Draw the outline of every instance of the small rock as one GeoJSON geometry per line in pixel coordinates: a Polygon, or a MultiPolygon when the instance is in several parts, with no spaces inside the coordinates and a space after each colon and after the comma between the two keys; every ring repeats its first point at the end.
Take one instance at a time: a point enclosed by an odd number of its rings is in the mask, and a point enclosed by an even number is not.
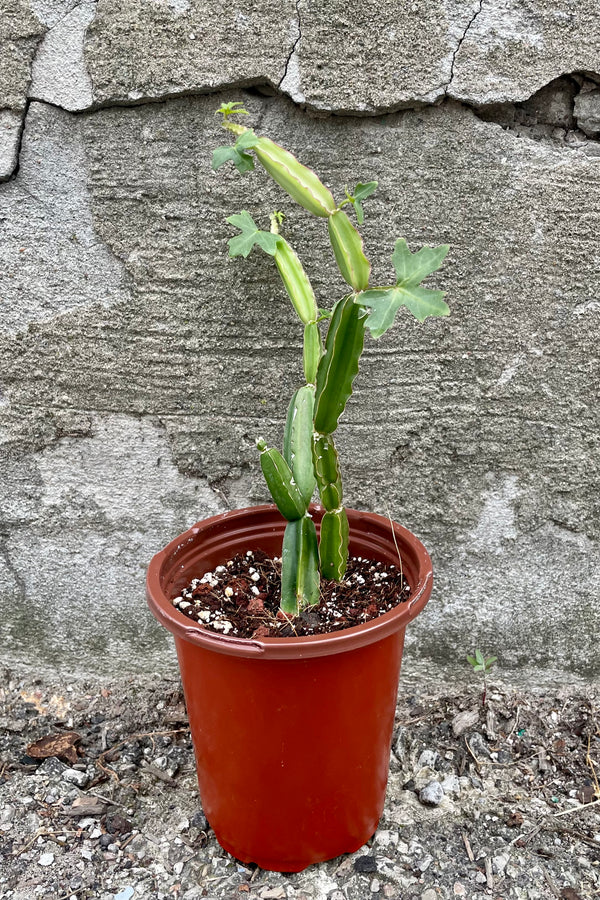
{"type": "Polygon", "coordinates": [[[461,788],[459,780],[457,776],[453,774],[451,774],[442,779],[441,786],[444,793],[449,796],[460,796],[461,788]]]}
{"type": "Polygon", "coordinates": [[[377,871],[377,863],[374,856],[362,855],[354,860],[354,868],[356,872],[363,873],[373,873],[377,871]]]}
{"type": "Polygon", "coordinates": [[[429,888],[421,894],[421,900],[439,900],[439,896],[433,888],[429,888]]]}
{"type": "Polygon", "coordinates": [[[192,817],[190,820],[190,825],[200,830],[205,832],[209,830],[209,825],[207,820],[202,810],[198,810],[192,817]]]}
{"type": "Polygon", "coordinates": [[[380,881],[376,878],[375,878],[371,881],[370,888],[371,893],[378,893],[380,890],[381,886],[380,881]]]}
{"type": "Polygon", "coordinates": [[[130,832],[132,830],[132,826],[131,822],[121,815],[117,813],[106,817],[106,827],[107,831],[114,835],[115,834],[122,834],[130,832]]]}
{"type": "Polygon", "coordinates": [[[41,855],[38,860],[38,864],[43,867],[49,866],[53,864],[55,858],[53,853],[48,852],[41,855]]]}
{"type": "Polygon", "coordinates": [[[434,859],[429,855],[427,855],[417,862],[417,867],[421,873],[424,873],[430,866],[434,859]]]}
{"type": "Polygon", "coordinates": [[[7,805],[0,813],[0,824],[3,825],[13,821],[12,820],[16,811],[16,807],[11,805],[7,805]]]}
{"type": "Polygon", "coordinates": [[[496,874],[503,874],[509,861],[510,857],[507,855],[501,854],[496,855],[492,859],[493,872],[496,874]]]}
{"type": "Polygon", "coordinates": [[[399,840],[399,836],[397,832],[382,829],[377,831],[375,834],[375,842],[383,847],[396,846],[399,840]]]}
{"type": "Polygon", "coordinates": [[[466,888],[460,882],[455,882],[453,889],[455,896],[462,897],[466,897],[466,888]]]}
{"type": "MultiPolygon", "coordinates": [[[[136,834],[129,843],[128,846],[129,851],[133,853],[145,852],[147,848],[147,841],[145,837],[140,834],[136,834]]],[[[113,839],[111,835],[111,842],[113,839]]]]}
{"type": "Polygon", "coordinates": [[[61,777],[63,781],[71,784],[75,784],[77,787],[82,788],[86,787],[89,782],[89,777],[86,772],[79,771],[71,768],[66,768],[63,772],[61,777]]]}
{"type": "Polygon", "coordinates": [[[37,769],[35,774],[51,778],[57,778],[62,777],[64,772],[69,768],[56,757],[47,757],[44,761],[37,769]]]}
{"type": "Polygon", "coordinates": [[[459,712],[453,717],[451,725],[454,736],[457,737],[464,733],[464,732],[478,723],[479,719],[479,709],[472,709],[459,712]]]}
{"type": "Polygon", "coordinates": [[[468,739],[470,747],[475,756],[480,757],[482,756],[490,759],[490,751],[486,740],[480,733],[474,732],[468,739]]]}
{"type": "Polygon", "coordinates": [[[427,767],[434,769],[439,756],[437,752],[433,750],[425,749],[420,755],[417,764],[417,768],[419,769],[427,767]]]}
{"type": "Polygon", "coordinates": [[[182,872],[184,867],[184,862],[180,861],[174,864],[173,870],[175,874],[175,875],[180,876],[182,872]]]}
{"type": "Polygon", "coordinates": [[[440,783],[436,781],[430,781],[419,793],[419,801],[425,805],[437,806],[444,800],[444,792],[440,783]]]}

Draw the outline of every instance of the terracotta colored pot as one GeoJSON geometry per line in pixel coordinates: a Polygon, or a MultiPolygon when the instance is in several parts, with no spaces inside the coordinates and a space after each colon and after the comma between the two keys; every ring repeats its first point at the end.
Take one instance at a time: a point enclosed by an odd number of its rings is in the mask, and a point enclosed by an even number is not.
{"type": "MultiPolygon", "coordinates": [[[[243,551],[261,549],[271,555],[280,555],[285,522],[274,506],[261,506],[227,513],[199,522],[153,558],[147,576],[148,606],[159,621],[174,634],[196,758],[202,807],[219,843],[236,858],[271,870],[291,872],[360,848],[373,835],[383,810],[405,627],[424,607],[432,590],[432,567],[425,548],[409,531],[394,523],[395,543],[389,519],[371,513],[348,510],[351,554],[397,565],[397,543],[412,599],[371,622],[328,635],[250,640],[216,634],[193,624],[169,603],[188,582],[243,551]]],[[[316,507],[311,510],[318,529],[322,511],[316,507]]]]}

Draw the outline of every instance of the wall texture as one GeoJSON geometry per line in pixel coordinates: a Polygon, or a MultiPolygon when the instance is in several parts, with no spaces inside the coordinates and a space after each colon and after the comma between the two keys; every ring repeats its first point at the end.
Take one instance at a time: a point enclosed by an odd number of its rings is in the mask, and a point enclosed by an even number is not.
{"type": "Polygon", "coordinates": [[[192,522],[222,509],[267,500],[253,444],[258,433],[279,444],[288,396],[300,378],[301,335],[276,274],[265,257],[228,261],[225,216],[244,208],[263,221],[274,207],[289,212],[285,231],[303,258],[323,306],[344,293],[321,223],[291,205],[265,176],[209,171],[212,149],[224,141],[213,112],[223,100],[243,99],[255,128],[294,150],[340,196],[345,184],[378,178],[380,188],[369,202],[363,235],[379,284],[389,279],[394,238],[404,235],[411,245],[451,242],[449,259],[433,282],[447,290],[452,317],[419,325],[407,315],[377,344],[369,343],[355,394],[340,428],[348,504],[392,514],[421,536],[432,552],[437,578],[434,599],[407,641],[412,666],[463,671],[465,653],[479,646],[500,656],[505,673],[536,672],[536,678],[589,678],[600,673],[595,643],[600,623],[599,361],[600,313],[600,25],[595,0],[427,0],[394,4],[271,0],[241,5],[180,0],[0,0],[0,624],[5,659],[111,672],[126,667],[152,671],[173,662],[168,642],[145,613],[143,574],[150,555],[192,522]]]}

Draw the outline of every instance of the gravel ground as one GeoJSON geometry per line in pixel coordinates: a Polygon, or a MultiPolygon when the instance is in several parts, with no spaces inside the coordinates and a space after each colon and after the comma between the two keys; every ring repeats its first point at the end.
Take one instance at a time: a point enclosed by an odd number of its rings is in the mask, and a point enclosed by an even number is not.
{"type": "Polygon", "coordinates": [[[575,900],[600,896],[600,807],[597,777],[600,772],[600,692],[597,687],[572,687],[538,693],[493,682],[483,707],[480,684],[474,679],[460,688],[438,683],[416,686],[404,678],[399,702],[386,807],[376,836],[360,851],[288,876],[242,865],[220,848],[204,817],[197,791],[192,751],[181,693],[176,679],[163,676],[114,683],[63,676],[41,678],[0,669],[0,897],[15,900],[140,900],[187,900],[244,897],[248,900],[362,900],[366,898],[495,900],[553,898],[575,900]]]}

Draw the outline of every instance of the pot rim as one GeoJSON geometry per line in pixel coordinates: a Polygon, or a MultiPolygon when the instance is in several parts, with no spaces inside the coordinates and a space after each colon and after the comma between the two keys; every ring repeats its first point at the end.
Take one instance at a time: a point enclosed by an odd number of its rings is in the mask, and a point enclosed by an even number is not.
{"type": "MultiPolygon", "coordinates": [[[[282,533],[286,523],[273,503],[231,510],[197,522],[153,556],[148,569],[146,584],[146,598],[151,611],[158,621],[176,637],[215,652],[245,658],[280,659],[294,659],[326,656],[355,649],[382,639],[405,628],[408,623],[419,614],[430,598],[433,582],[431,561],[425,546],[409,530],[386,517],[365,511],[347,509],[350,526],[350,547],[358,535],[375,537],[383,553],[388,543],[394,552],[400,549],[400,554],[416,573],[416,583],[411,585],[410,599],[369,622],[331,633],[306,636],[256,639],[238,638],[210,631],[198,623],[193,623],[171,604],[166,587],[175,571],[185,567],[177,562],[187,549],[188,555],[202,536],[208,538],[235,531],[242,533],[246,530],[240,520],[251,520],[248,529],[249,550],[257,546],[255,540],[258,535],[250,527],[252,520],[263,523],[262,533],[282,533]]],[[[309,509],[318,526],[324,510],[316,504],[309,509]]]]}

